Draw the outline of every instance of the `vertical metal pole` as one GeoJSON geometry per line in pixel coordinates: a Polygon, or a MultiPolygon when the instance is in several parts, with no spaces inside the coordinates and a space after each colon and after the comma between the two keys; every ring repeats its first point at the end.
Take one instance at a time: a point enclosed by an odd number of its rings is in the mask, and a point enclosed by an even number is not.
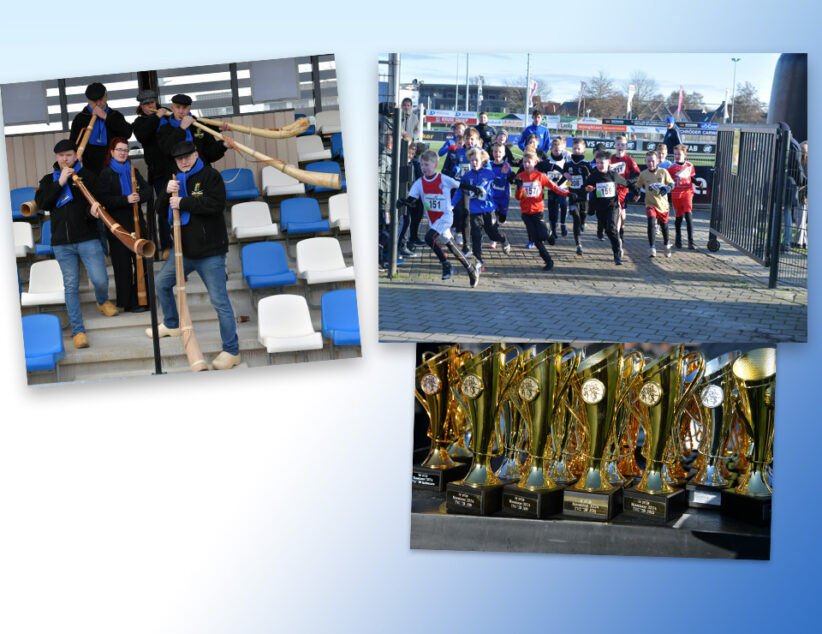
{"type": "Polygon", "coordinates": [[[389,93],[386,98],[386,101],[398,103],[399,87],[399,78],[400,58],[399,54],[389,54],[388,71],[388,85],[389,93]]]}
{"type": "Polygon", "coordinates": [[[454,110],[457,111],[458,109],[459,84],[459,54],[457,54],[456,57],[457,64],[456,68],[455,83],[455,95],[454,110]]]}
{"type": "Polygon", "coordinates": [[[526,87],[525,85],[524,113],[524,119],[523,128],[528,125],[528,120],[530,108],[529,109],[530,77],[530,59],[531,55],[527,53],[526,87]]]}
{"type": "Polygon", "coordinates": [[[232,115],[240,115],[240,106],[239,89],[237,69],[237,63],[230,63],[229,65],[232,106],[232,115]]]}
{"type": "Polygon", "coordinates": [[[315,114],[322,111],[322,100],[320,79],[319,60],[318,56],[311,56],[310,58],[311,62],[313,87],[314,109],[315,114]]]}
{"type": "Polygon", "coordinates": [[[391,240],[389,247],[389,278],[395,277],[397,272],[398,226],[398,216],[397,203],[399,188],[400,158],[401,134],[401,111],[397,103],[394,111],[393,134],[392,160],[391,171],[391,197],[389,202],[390,208],[391,240]]]}
{"type": "Polygon", "coordinates": [[[65,79],[58,79],[58,94],[60,107],[60,111],[62,130],[65,132],[70,130],[67,106],[66,84],[65,79]]]}
{"type": "Polygon", "coordinates": [[[731,119],[730,123],[733,124],[735,116],[735,104],[736,82],[736,76],[737,64],[742,58],[731,58],[734,65],[733,80],[732,105],[731,114],[731,119]]]}
{"type": "Polygon", "coordinates": [[[465,110],[468,111],[469,109],[469,55],[470,54],[466,53],[466,69],[465,92],[465,110]]]}

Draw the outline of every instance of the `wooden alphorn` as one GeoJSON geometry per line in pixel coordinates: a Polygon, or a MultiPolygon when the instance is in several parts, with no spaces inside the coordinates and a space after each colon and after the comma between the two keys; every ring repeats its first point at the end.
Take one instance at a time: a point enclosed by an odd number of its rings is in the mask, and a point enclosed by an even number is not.
{"type": "MultiPolygon", "coordinates": [[[[138,305],[143,306],[148,305],[146,290],[146,284],[143,263],[143,259],[140,254],[135,254],[136,279],[137,287],[138,305]]],[[[140,224],[139,203],[132,203],[134,226],[134,234],[136,239],[140,239],[140,224]]],[[[132,193],[137,193],[137,183],[135,169],[133,164],[131,164],[131,179],[132,193]]]]}
{"type": "Polygon", "coordinates": [[[180,213],[178,209],[172,208],[173,218],[173,233],[176,281],[177,291],[176,295],[177,299],[179,319],[179,325],[182,330],[182,339],[185,353],[192,372],[206,371],[208,368],[194,332],[186,296],[184,268],[182,247],[180,213]]]}
{"type": "Polygon", "coordinates": [[[76,153],[78,162],[81,159],[87,145],[89,138],[97,119],[97,115],[93,114],[86,128],[82,131],[78,140],[78,145],[76,153]]]}
{"type": "Polygon", "coordinates": [[[197,120],[208,125],[220,126],[225,122],[230,130],[262,137],[274,139],[280,139],[293,137],[298,135],[305,131],[310,125],[308,118],[300,117],[293,122],[281,128],[269,129],[261,128],[200,117],[197,120]]]}
{"type": "MultiPolygon", "coordinates": [[[[302,182],[316,186],[337,189],[341,189],[341,177],[337,174],[331,174],[305,171],[290,165],[281,160],[272,158],[238,142],[231,140],[230,142],[243,152],[252,156],[260,161],[272,166],[286,174],[302,182]]],[[[222,134],[200,123],[196,119],[191,123],[198,128],[225,142],[226,138],[222,134]]]]}

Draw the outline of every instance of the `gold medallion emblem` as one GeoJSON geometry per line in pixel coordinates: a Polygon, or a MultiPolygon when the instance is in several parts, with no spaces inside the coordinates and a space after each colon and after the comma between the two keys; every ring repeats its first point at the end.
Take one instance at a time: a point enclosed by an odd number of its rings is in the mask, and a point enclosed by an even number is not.
{"type": "Polygon", "coordinates": [[[429,373],[423,376],[420,382],[422,390],[425,394],[432,395],[438,393],[441,388],[441,380],[434,374],[429,373]]]}
{"type": "Polygon", "coordinates": [[[469,374],[461,381],[461,390],[463,394],[471,398],[475,398],[483,391],[483,385],[481,379],[475,375],[469,374]]]}
{"type": "Polygon", "coordinates": [[[589,404],[595,404],[601,401],[605,394],[605,386],[599,379],[591,378],[584,382],[581,388],[582,399],[589,404]]]}
{"type": "Polygon", "coordinates": [[[708,408],[712,409],[721,404],[724,398],[724,392],[720,386],[712,384],[705,387],[701,392],[700,399],[703,405],[708,408]]]}
{"type": "Polygon", "coordinates": [[[530,402],[536,399],[540,391],[537,381],[530,377],[525,377],[521,382],[519,386],[518,393],[525,401],[530,402]]]}
{"type": "Polygon", "coordinates": [[[639,393],[639,400],[647,406],[654,406],[660,401],[662,394],[662,388],[656,383],[649,381],[642,386],[639,393]]]}

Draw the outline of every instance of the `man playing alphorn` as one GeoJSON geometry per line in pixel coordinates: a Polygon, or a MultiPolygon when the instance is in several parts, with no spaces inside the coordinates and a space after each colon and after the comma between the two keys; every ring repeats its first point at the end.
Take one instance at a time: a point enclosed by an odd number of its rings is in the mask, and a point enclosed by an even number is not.
{"type": "Polygon", "coordinates": [[[82,178],[87,188],[93,189],[95,176],[78,161],[73,143],[66,138],[54,145],[55,161],[53,172],[44,175],[35,194],[35,202],[39,208],[49,210],[51,214],[52,247],[62,273],[67,312],[71,325],[74,344],[78,349],[90,346],[84,326],[79,295],[79,260],[83,262],[93,286],[98,310],[108,317],[118,315],[118,309],[108,300],[108,279],[105,261],[96,223],[97,205],[92,208],[70,178],[75,174],[82,178]]]}
{"type": "MultiPolygon", "coordinates": [[[[171,106],[172,114],[161,119],[156,136],[158,145],[163,152],[171,157],[174,146],[184,141],[193,142],[200,158],[205,164],[210,165],[223,157],[227,149],[226,144],[192,125],[194,119],[191,115],[192,100],[190,96],[183,94],[178,94],[172,97],[171,106]]],[[[222,127],[227,130],[227,125],[222,127]]]]}
{"type": "MultiPolygon", "coordinates": [[[[196,271],[206,286],[211,303],[217,313],[223,351],[212,361],[212,367],[219,370],[230,369],[240,363],[239,344],[234,313],[227,294],[225,262],[228,249],[228,238],[224,215],[226,196],[224,183],[219,172],[204,163],[200,157],[193,142],[184,140],[173,147],[171,153],[179,172],[169,183],[157,203],[158,213],[167,212],[171,223],[172,208],[179,209],[180,215],[184,272],[186,276],[192,271],[196,271]]],[[[156,287],[164,318],[158,329],[159,337],[179,336],[181,332],[178,312],[173,290],[176,283],[174,254],[173,250],[156,278],[156,287]]],[[[145,333],[151,338],[152,332],[149,327],[145,333]]]]}
{"type": "Polygon", "coordinates": [[[120,112],[109,107],[107,103],[108,94],[104,85],[98,81],[87,86],[85,93],[89,105],[82,109],[73,119],[70,132],[70,139],[77,146],[93,115],[98,115],[89,137],[83,154],[82,161],[87,170],[98,176],[104,166],[108,153],[109,141],[116,137],[130,138],[132,134],[132,127],[120,112]]]}

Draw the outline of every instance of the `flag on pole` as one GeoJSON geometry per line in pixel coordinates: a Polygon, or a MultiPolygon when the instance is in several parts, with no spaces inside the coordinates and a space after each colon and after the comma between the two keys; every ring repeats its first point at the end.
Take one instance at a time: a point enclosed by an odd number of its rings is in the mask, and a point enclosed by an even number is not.
{"type": "Polygon", "coordinates": [[[680,86],[680,91],[678,103],[677,114],[677,119],[679,119],[680,118],[683,100],[683,88],[684,87],[680,86]]]}
{"type": "Polygon", "coordinates": [[[632,101],[635,93],[636,87],[634,84],[629,84],[628,88],[627,103],[627,114],[629,119],[632,111],[632,101]]]}
{"type": "Polygon", "coordinates": [[[537,81],[532,79],[531,84],[529,90],[529,103],[533,103],[533,96],[535,95],[537,88],[537,81]]]}
{"type": "Polygon", "coordinates": [[[583,93],[586,86],[586,82],[582,81],[581,82],[578,101],[578,109],[577,116],[579,116],[581,107],[581,103],[583,98],[583,93]]]}

